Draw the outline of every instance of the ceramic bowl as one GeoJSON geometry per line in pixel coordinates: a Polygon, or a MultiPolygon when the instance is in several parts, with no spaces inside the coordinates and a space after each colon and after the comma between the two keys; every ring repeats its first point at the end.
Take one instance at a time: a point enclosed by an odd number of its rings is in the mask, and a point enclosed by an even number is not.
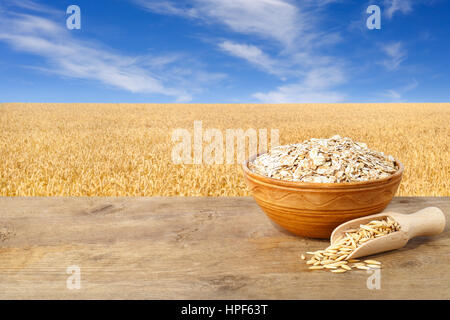
{"type": "Polygon", "coordinates": [[[399,168],[395,173],[388,177],[370,181],[346,183],[317,183],[293,182],[270,178],[252,172],[247,164],[255,159],[256,155],[247,160],[243,165],[243,170],[246,182],[253,197],[257,203],[271,220],[278,225],[296,235],[314,238],[329,238],[334,228],[347,221],[357,218],[380,212],[387,206],[394,196],[401,181],[404,167],[400,162],[395,161],[399,168]]]}

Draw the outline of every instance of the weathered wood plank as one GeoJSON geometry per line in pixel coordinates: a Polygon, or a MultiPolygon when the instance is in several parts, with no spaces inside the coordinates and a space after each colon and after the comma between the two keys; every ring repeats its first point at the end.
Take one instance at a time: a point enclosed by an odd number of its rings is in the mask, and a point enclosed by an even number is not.
{"type": "MultiPolygon", "coordinates": [[[[430,238],[415,238],[403,249],[376,256],[383,264],[380,290],[369,290],[365,284],[369,275],[363,270],[339,274],[309,271],[299,257],[301,252],[323,248],[328,241],[299,238],[288,234],[274,227],[251,198],[0,198],[0,299],[46,298],[63,299],[115,299],[119,298],[138,299],[354,299],[450,299],[450,235],[448,226],[441,235],[430,238]],[[69,290],[66,286],[66,268],[74,264],[81,268],[81,290],[69,290]]],[[[450,198],[395,198],[388,209],[399,212],[412,212],[427,206],[438,206],[445,212],[448,220],[450,212],[450,198]]]]}

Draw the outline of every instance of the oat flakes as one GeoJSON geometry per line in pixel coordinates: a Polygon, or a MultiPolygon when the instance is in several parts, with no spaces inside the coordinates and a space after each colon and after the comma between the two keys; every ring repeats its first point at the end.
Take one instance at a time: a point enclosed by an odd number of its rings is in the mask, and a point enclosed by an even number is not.
{"type": "Polygon", "coordinates": [[[393,157],[384,153],[371,150],[363,143],[354,141],[349,138],[336,135],[328,139],[319,139],[313,138],[300,143],[275,147],[268,152],[257,157],[254,161],[249,163],[250,170],[258,174],[272,178],[289,181],[324,183],[338,183],[374,180],[387,177],[396,172],[399,168],[393,157]]]}

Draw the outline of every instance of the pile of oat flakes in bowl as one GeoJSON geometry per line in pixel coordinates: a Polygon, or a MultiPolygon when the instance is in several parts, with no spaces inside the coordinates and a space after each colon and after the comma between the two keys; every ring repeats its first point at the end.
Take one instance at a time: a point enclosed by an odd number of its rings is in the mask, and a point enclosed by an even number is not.
{"type": "Polygon", "coordinates": [[[288,181],[322,183],[338,183],[368,181],[385,178],[396,172],[399,168],[394,158],[381,152],[370,150],[365,143],[355,142],[349,138],[336,135],[328,139],[319,139],[313,138],[298,144],[293,144],[275,147],[268,152],[259,156],[248,165],[250,170],[255,173],[268,177],[288,181]]]}

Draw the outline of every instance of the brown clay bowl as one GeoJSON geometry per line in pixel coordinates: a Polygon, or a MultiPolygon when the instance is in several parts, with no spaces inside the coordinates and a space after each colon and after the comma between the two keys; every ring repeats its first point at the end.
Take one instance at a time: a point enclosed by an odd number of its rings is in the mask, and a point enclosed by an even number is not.
{"type": "Polygon", "coordinates": [[[314,238],[329,238],[334,228],[347,221],[357,218],[380,212],[389,204],[396,192],[401,181],[404,167],[400,162],[396,160],[399,170],[392,175],[386,178],[362,182],[342,183],[317,183],[295,182],[286,181],[270,178],[251,172],[247,165],[258,155],[256,155],[244,162],[243,167],[244,176],[252,196],[269,218],[278,225],[296,235],[314,238]]]}

